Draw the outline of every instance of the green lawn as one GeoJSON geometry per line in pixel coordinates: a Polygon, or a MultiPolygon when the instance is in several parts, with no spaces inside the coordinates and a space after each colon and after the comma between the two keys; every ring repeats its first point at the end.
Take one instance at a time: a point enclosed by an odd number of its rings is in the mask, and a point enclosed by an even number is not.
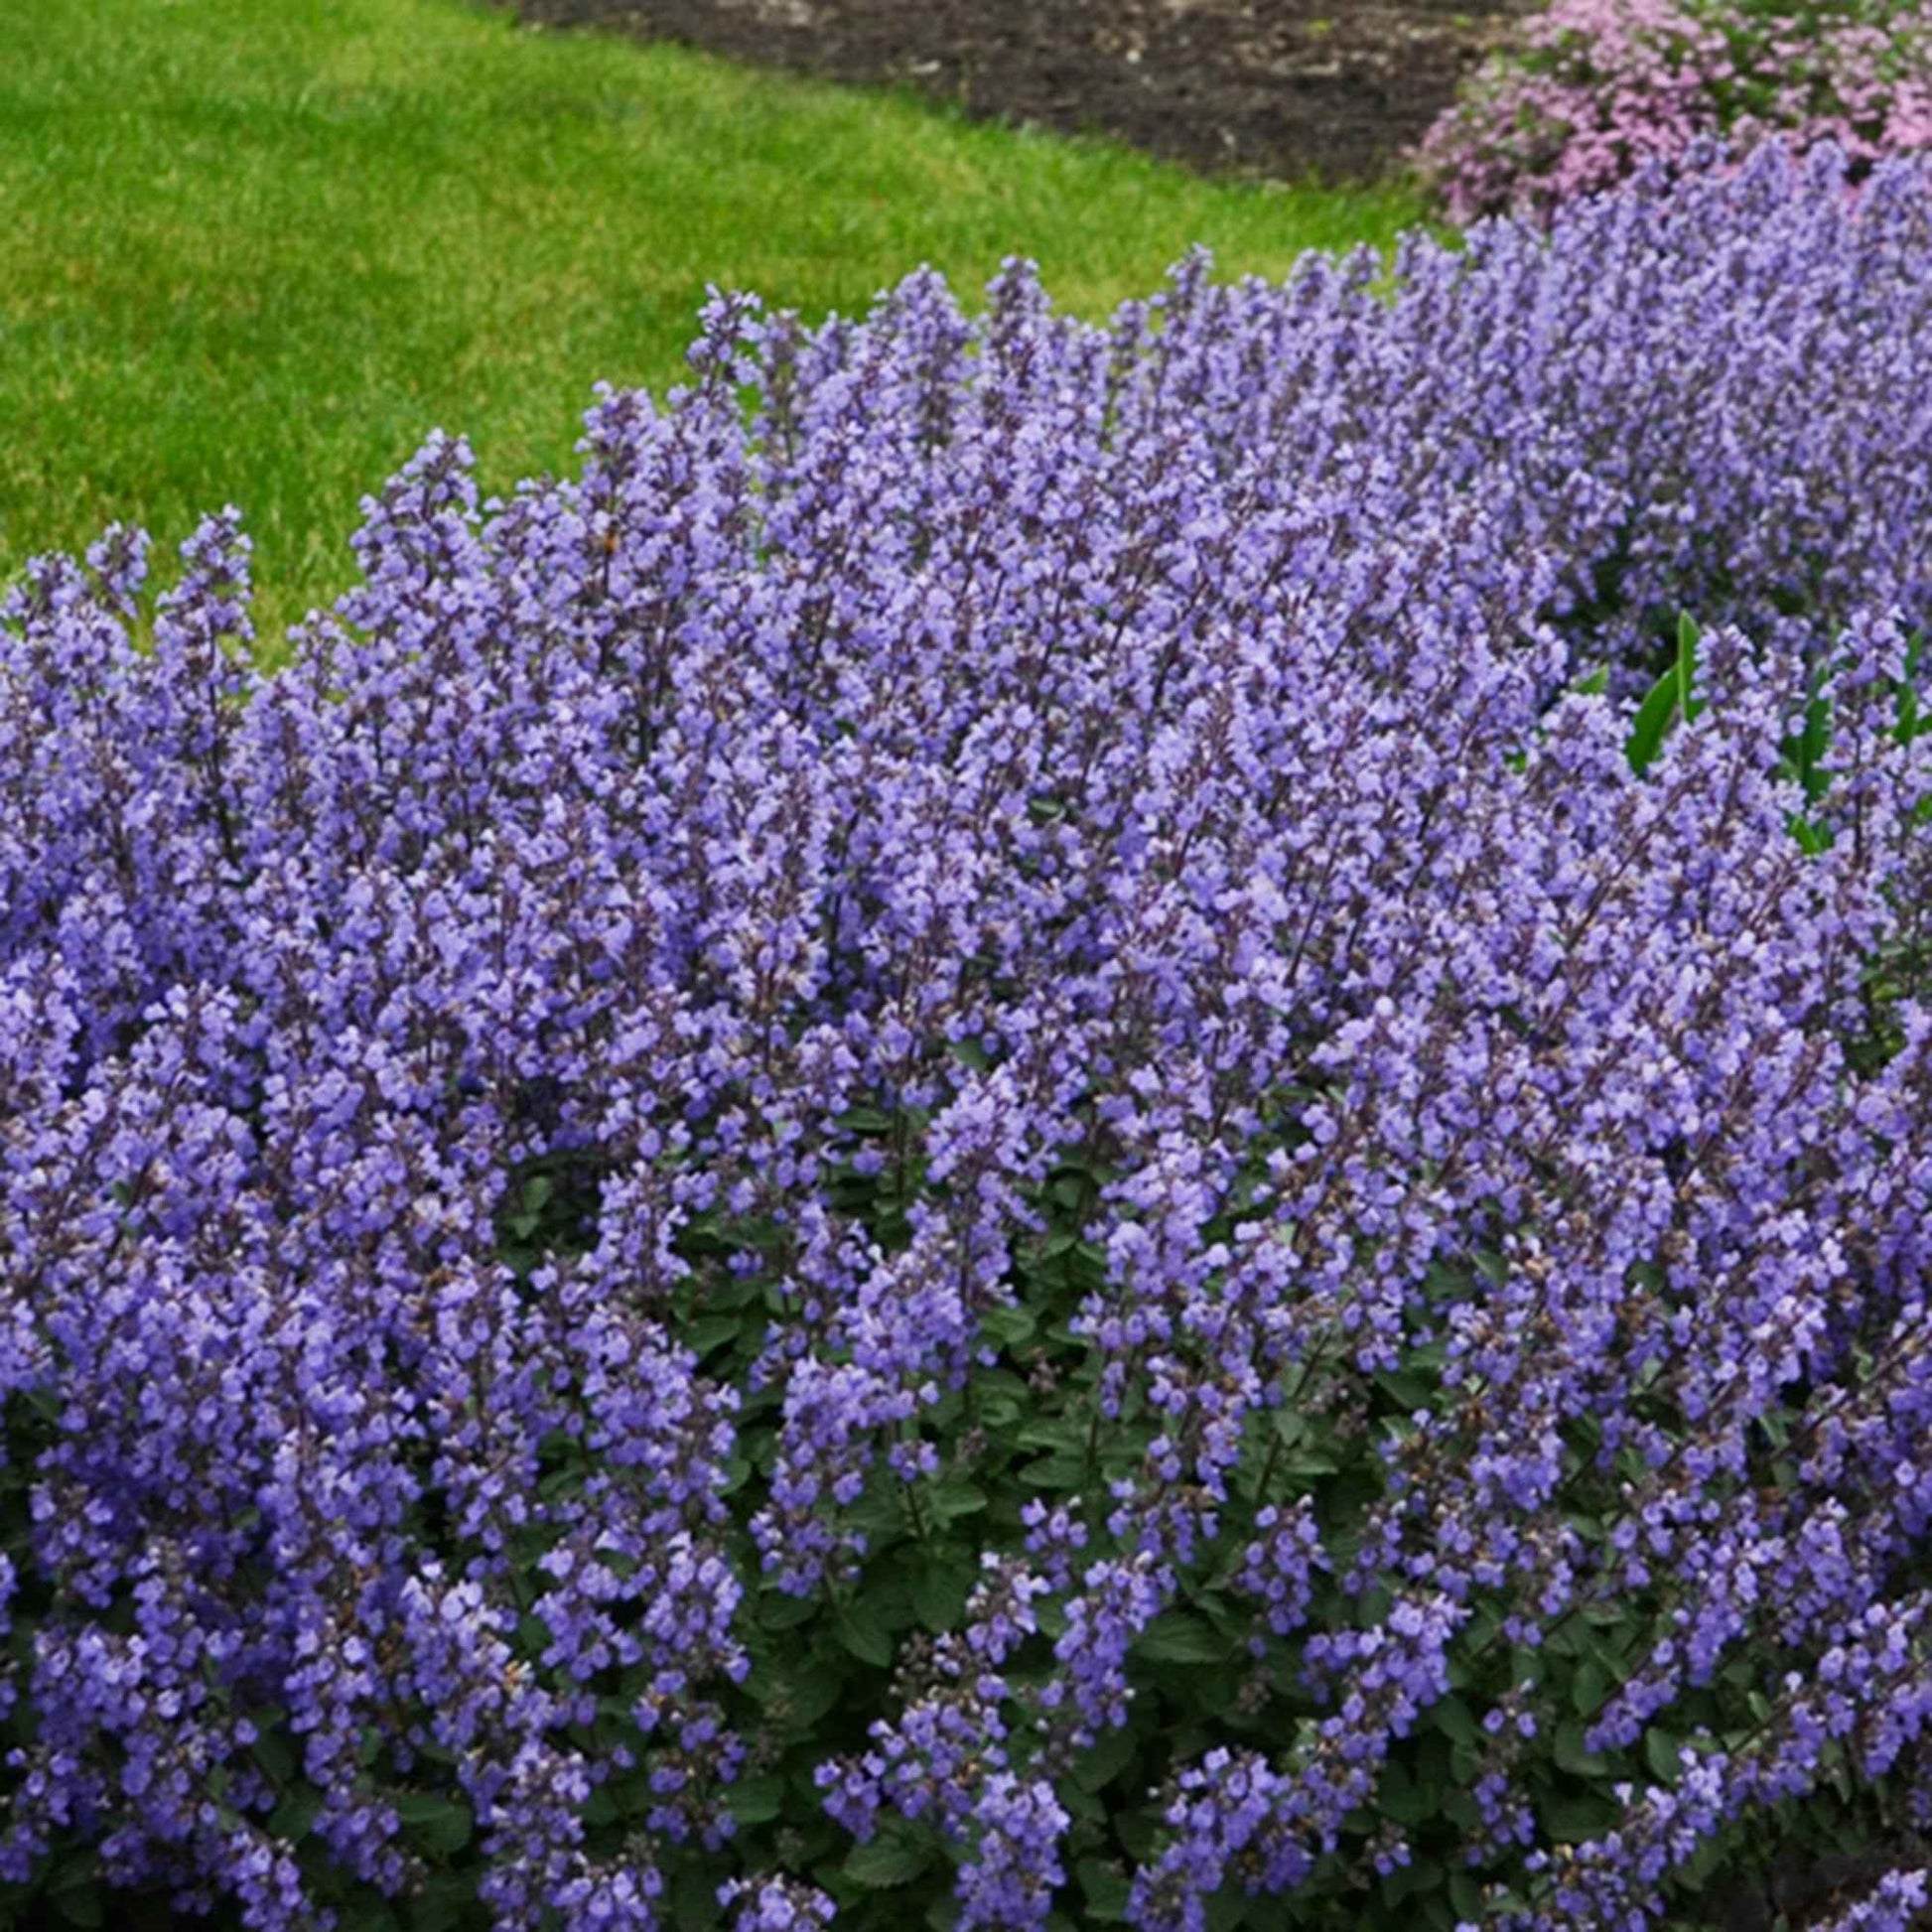
{"type": "Polygon", "coordinates": [[[465,0],[39,0],[8,10],[0,77],[0,579],[37,549],[79,545],[113,517],[139,519],[173,542],[204,509],[239,502],[256,537],[266,630],[342,587],[356,505],[436,425],[470,434],[491,485],[566,464],[593,381],[674,381],[705,282],[744,286],[811,314],[855,308],[923,259],[975,292],[1008,251],[1036,256],[1059,300],[1088,315],[1149,289],[1191,240],[1211,243],[1225,272],[1282,273],[1304,246],[1387,240],[1417,212],[1406,191],[1274,190],[1200,181],[1116,147],[984,127],[913,101],[756,73],[681,50],[530,31],[465,0]]]}

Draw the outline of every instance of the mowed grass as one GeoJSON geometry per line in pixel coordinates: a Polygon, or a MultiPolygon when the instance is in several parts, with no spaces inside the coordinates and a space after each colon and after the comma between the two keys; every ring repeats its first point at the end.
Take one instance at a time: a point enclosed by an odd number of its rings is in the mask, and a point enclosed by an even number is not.
{"type": "Polygon", "coordinates": [[[681,49],[534,31],[468,0],[37,0],[9,11],[0,73],[0,581],[36,550],[81,546],[111,519],[138,520],[172,543],[207,509],[238,503],[256,540],[264,637],[349,582],[356,506],[437,426],[472,438],[488,487],[568,466],[593,382],[673,383],[707,282],[756,289],[777,306],[850,313],[923,261],[975,294],[1009,252],[1037,257],[1059,302],[1088,317],[1152,288],[1188,243],[1208,242],[1223,273],[1283,274],[1303,248],[1387,241],[1418,212],[1406,190],[1276,189],[1203,181],[1115,146],[979,125],[915,100],[752,71],[681,49]]]}

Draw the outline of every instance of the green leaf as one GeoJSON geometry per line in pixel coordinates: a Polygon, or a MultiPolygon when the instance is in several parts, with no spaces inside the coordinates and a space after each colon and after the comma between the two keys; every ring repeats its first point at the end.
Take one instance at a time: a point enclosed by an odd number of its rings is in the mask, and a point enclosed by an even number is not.
{"type": "Polygon", "coordinates": [[[1098,1792],[1114,1779],[1137,1754],[1140,1743],[1130,1727],[1123,1725],[1105,1729],[1089,1749],[1079,1754],[1072,1767],[1073,1781],[1086,1792],[1098,1792]]]}
{"type": "Polygon", "coordinates": [[[474,1827],[474,1817],[469,1805],[458,1799],[430,1794],[402,1794],[392,1801],[399,1820],[424,1849],[446,1856],[459,1852],[469,1843],[474,1827]]]}
{"type": "Polygon", "coordinates": [[[295,1842],[307,1836],[320,1813],[324,1803],[324,1792],[304,1782],[297,1786],[270,1815],[267,1823],[270,1833],[286,1841],[295,1842]]]}
{"type": "Polygon", "coordinates": [[[1829,699],[1816,695],[1807,706],[1804,725],[1797,742],[1797,764],[1799,780],[1808,799],[1815,801],[1829,789],[1832,777],[1824,762],[1829,753],[1832,723],[1832,709],[1829,699]]]}
{"type": "Polygon", "coordinates": [[[474,1902],[475,1890],[474,1879],[457,1874],[432,1872],[419,1889],[411,1894],[407,1909],[409,1932],[447,1932],[461,1923],[467,1907],[474,1902]]]}
{"type": "Polygon", "coordinates": [[[723,1344],[737,1339],[745,1323],[740,1315],[716,1314],[698,1317],[680,1324],[676,1330],[676,1338],[701,1357],[723,1344]]]}
{"type": "Polygon", "coordinates": [[[901,1838],[883,1836],[855,1849],[846,1860],[843,1868],[844,1874],[868,1888],[896,1888],[909,1883],[923,1872],[932,1860],[929,1848],[901,1838]]]}
{"type": "Polygon", "coordinates": [[[1377,1386],[1407,1414],[1426,1407],[1433,1392],[1429,1381],[1423,1376],[1411,1371],[1379,1371],[1373,1377],[1377,1386]]]}
{"type": "Polygon", "coordinates": [[[1413,1779],[1399,1761],[1391,1760],[1385,1767],[1383,1778],[1376,1795],[1376,1810],[1397,1823],[1412,1828],[1421,1826],[1436,1815],[1440,1808],[1441,1793],[1428,1785],[1413,1779]]]}
{"type": "Polygon", "coordinates": [[[1112,1923],[1124,1920],[1131,1889],[1131,1881],[1117,1866],[1097,1859],[1085,1859],[1076,1863],[1076,1874],[1086,1901],[1086,1915],[1093,1920],[1112,1923]]]}
{"type": "Polygon", "coordinates": [[[841,1646],[861,1661],[879,1668],[889,1668],[893,1662],[894,1646],[890,1631],[868,1605],[858,1602],[841,1605],[833,1621],[834,1634],[841,1646]]]}
{"type": "Polygon", "coordinates": [[[779,1816],[782,1809],[784,1782],[781,1776],[768,1774],[742,1779],[730,1786],[726,1794],[728,1807],[733,1817],[741,1824],[764,1823],[779,1816]]]}
{"type": "Polygon", "coordinates": [[[949,1480],[941,1483],[931,1492],[927,1500],[931,1514],[939,1523],[946,1524],[959,1518],[983,1511],[988,1505],[987,1493],[975,1485],[965,1481],[949,1480]]]}
{"type": "Polygon", "coordinates": [[[67,1868],[51,1882],[48,1895],[57,1913],[65,1923],[89,1928],[101,1926],[105,1920],[105,1896],[99,1880],[96,1862],[89,1856],[67,1868]]]}
{"type": "Polygon", "coordinates": [[[1626,744],[1626,756],[1633,771],[1641,775],[1654,760],[1676,714],[1677,696],[1677,673],[1674,666],[1659,677],[1638,708],[1626,744]]]}
{"type": "Polygon", "coordinates": [[[1019,1347],[1032,1340],[1037,1328],[1036,1317],[1031,1311],[1015,1306],[998,1306],[987,1310],[981,1314],[980,1325],[983,1333],[992,1340],[1008,1347],[1019,1347]]]}
{"type": "Polygon", "coordinates": [[[1133,1644],[1134,1652],[1150,1661],[1188,1664],[1218,1664],[1228,1660],[1230,1644],[1203,1620],[1184,1611],[1171,1610],[1156,1618],[1133,1644]]]}
{"type": "Polygon", "coordinates": [[[789,1629],[808,1621],[818,1612],[819,1604],[814,1598],[797,1596],[775,1589],[760,1592],[757,1608],[758,1620],[762,1627],[773,1630],[789,1629]]]}
{"type": "Polygon", "coordinates": [[[1020,1479],[1031,1487],[1074,1491],[1082,1487],[1087,1471],[1084,1455],[1073,1451],[1061,1451],[1035,1460],[1019,1471],[1020,1479]]]}
{"type": "Polygon", "coordinates": [[[1921,718],[1917,690],[1917,679],[1925,638],[1924,630],[1913,632],[1908,640],[1904,662],[1904,674],[1899,687],[1897,716],[1894,737],[1901,746],[1909,743],[1929,727],[1921,718]]]}
{"type": "Polygon", "coordinates": [[[978,1574],[974,1566],[964,1559],[944,1558],[921,1562],[911,1575],[910,1589],[914,1611],[923,1626],[934,1633],[956,1628],[962,1620],[966,1601],[978,1574]]]}
{"type": "Polygon", "coordinates": [[[1575,1797],[1552,1795],[1544,1797],[1537,1807],[1545,1834],[1554,1845],[1577,1845],[1595,1838],[1612,1827],[1621,1814],[1620,1806],[1606,1796],[1587,1794],[1575,1797]]]}
{"type": "Polygon", "coordinates": [[[668,1920],[683,1932],[685,1927],[694,1932],[699,1928],[719,1925],[723,1916],[723,1908],[717,1897],[716,1874],[701,1867],[687,1867],[675,1880],[670,1891],[668,1920]]]}
{"type": "Polygon", "coordinates": [[[1646,1734],[1644,1742],[1644,1754],[1651,1771],[1661,1782],[1674,1785],[1684,1773],[1679,1756],[1679,1740],[1668,1731],[1653,1726],[1646,1734]]]}
{"type": "Polygon", "coordinates": [[[1456,1695],[1439,1700],[1430,1710],[1432,1725],[1454,1743],[1473,1748],[1479,1744],[1482,1734],[1473,1714],[1464,1700],[1456,1695]]]}
{"type": "Polygon", "coordinates": [[[1585,1745],[1586,1727],[1581,1722],[1571,1721],[1560,1725],[1555,1734],[1553,1757],[1559,1768],[1583,1777],[1600,1777],[1606,1769],[1605,1761],[1600,1755],[1589,1752],[1585,1745]]]}
{"type": "Polygon", "coordinates": [[[1579,1667],[1572,1685],[1572,1705],[1580,1717],[1592,1716],[1602,1707],[1615,1681],[1610,1671],[1594,1659],[1586,1659],[1579,1667]]]}
{"type": "Polygon", "coordinates": [[[257,1732],[252,1748],[256,1760],[275,1783],[284,1785],[297,1775],[300,1760],[290,1736],[282,1727],[280,1719],[272,1720],[257,1716],[255,1720],[257,1732]]]}
{"type": "Polygon", "coordinates": [[[845,1693],[845,1682],[837,1672],[827,1669],[804,1670],[787,1679],[783,1687],[784,1707],[788,1724],[799,1729],[808,1731],[837,1704],[845,1693]]]}
{"type": "Polygon", "coordinates": [[[1705,703],[1695,697],[1695,680],[1697,660],[1697,646],[1700,639],[1699,627],[1688,613],[1680,613],[1678,626],[1678,646],[1676,666],[1679,678],[1679,703],[1686,720],[1694,720],[1705,708],[1705,703]]]}
{"type": "Polygon", "coordinates": [[[1801,849],[1809,856],[1817,856],[1830,849],[1833,843],[1833,836],[1829,830],[1814,824],[1801,816],[1794,814],[1789,822],[1789,830],[1801,849]]]}
{"type": "Polygon", "coordinates": [[[1658,678],[1638,708],[1626,745],[1626,755],[1633,770],[1640,775],[1652,764],[1678,715],[1694,720],[1705,707],[1695,696],[1697,626],[1687,613],[1679,619],[1677,651],[1673,662],[1658,678]]]}

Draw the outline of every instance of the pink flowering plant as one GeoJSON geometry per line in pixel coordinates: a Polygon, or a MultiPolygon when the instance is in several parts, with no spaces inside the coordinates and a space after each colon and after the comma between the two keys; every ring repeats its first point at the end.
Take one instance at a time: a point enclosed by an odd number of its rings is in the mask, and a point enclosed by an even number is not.
{"type": "Polygon", "coordinates": [[[1612,189],[1648,164],[1678,164],[1701,142],[1720,141],[1739,156],[1773,135],[1802,150],[1829,141],[1846,154],[1855,181],[1882,158],[1932,148],[1932,14],[1917,0],[1560,0],[1522,25],[1518,42],[1490,57],[1425,138],[1417,157],[1422,176],[1453,218],[1462,221],[1506,210],[1541,217],[1572,197],[1612,189]]]}
{"type": "Polygon", "coordinates": [[[0,1915],[23,1928],[195,1914],[261,1932],[484,1932],[1407,1928],[1594,1932],[1670,1921],[1896,1932],[1923,1920],[1932,1829],[1932,769],[1923,632],[1932,611],[1932,196],[1900,165],[1849,204],[1839,161],[1765,151],[1747,168],[1405,252],[1391,299],[1370,256],[1223,288],[1198,257],[1105,328],[1062,320],[1019,263],[971,319],[929,273],[819,329],[721,295],[671,398],[604,392],[576,476],[481,502],[463,444],[439,437],[365,508],[360,582],[270,676],[251,666],[247,541],[232,512],[209,519],[158,596],[136,533],[33,565],[0,619],[0,1915]]]}

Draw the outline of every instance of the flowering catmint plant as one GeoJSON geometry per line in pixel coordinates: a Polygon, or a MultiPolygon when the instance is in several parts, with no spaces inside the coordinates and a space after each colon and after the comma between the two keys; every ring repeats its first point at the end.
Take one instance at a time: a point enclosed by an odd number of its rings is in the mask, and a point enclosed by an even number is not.
{"type": "Polygon", "coordinates": [[[1572,197],[1610,189],[1651,163],[1680,164],[1701,142],[1724,141],[1739,154],[1774,136],[1802,148],[1833,142],[1848,156],[1855,180],[1881,159],[1932,148],[1932,15],[1916,0],[1559,0],[1517,27],[1515,41],[1492,55],[1427,135],[1416,155],[1423,178],[1458,221],[1507,210],[1542,216],[1572,197]]]}
{"type": "Polygon", "coordinates": [[[1932,1817],[1932,738],[1920,733],[1932,585],[1932,196],[1900,165],[1848,201],[1839,157],[1754,161],[1583,206],[1543,234],[1493,223],[1460,252],[1414,240],[1386,297],[1368,257],[1221,288],[1198,257],[1104,329],[1064,321],[1017,263],[970,320],[930,274],[822,329],[719,296],[674,396],[601,395],[577,477],[481,504],[464,445],[439,437],[364,510],[360,583],[270,677],[250,669],[248,543],[232,513],[207,522],[157,599],[137,535],[33,565],[0,620],[0,1915],[90,1922],[111,1889],[269,1932],[316,1928],[1263,1927],[1618,1928],[1800,1894],[1820,1924],[1901,1929],[1923,1914],[1932,1817]],[[1793,1890],[1827,1852],[1852,1875],[1793,1890]]]}

